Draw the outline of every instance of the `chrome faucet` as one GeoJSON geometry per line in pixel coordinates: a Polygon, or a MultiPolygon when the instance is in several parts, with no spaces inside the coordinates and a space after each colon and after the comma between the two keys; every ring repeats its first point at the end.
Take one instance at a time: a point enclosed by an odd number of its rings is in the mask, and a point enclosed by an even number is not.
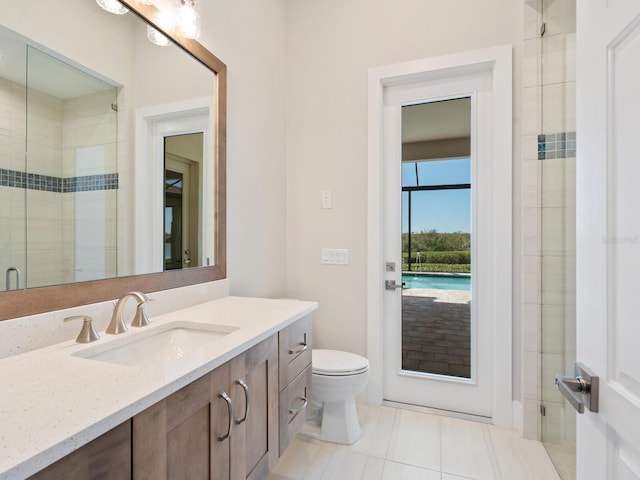
{"type": "Polygon", "coordinates": [[[138,302],[135,316],[130,325],[136,327],[145,326],[150,324],[149,320],[144,310],[144,304],[150,300],[146,295],[140,292],[127,292],[115,303],[113,312],[110,323],[106,330],[106,334],[118,334],[126,332],[128,329],[124,321],[123,315],[124,305],[129,298],[135,298],[138,302]]]}

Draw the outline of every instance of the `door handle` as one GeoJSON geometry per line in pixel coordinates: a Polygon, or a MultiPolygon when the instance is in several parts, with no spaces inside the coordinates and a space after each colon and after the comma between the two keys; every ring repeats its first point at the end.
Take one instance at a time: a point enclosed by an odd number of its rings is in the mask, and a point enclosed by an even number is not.
{"type": "Polygon", "coordinates": [[[401,284],[396,284],[396,280],[385,280],[385,289],[387,290],[391,290],[402,289],[405,285],[403,281],[401,284]]]}
{"type": "Polygon", "coordinates": [[[580,414],[584,413],[585,405],[591,412],[598,412],[599,381],[599,377],[593,374],[594,373],[581,363],[577,362],[574,365],[575,378],[558,375],[555,376],[555,384],[561,393],[580,414]]]}

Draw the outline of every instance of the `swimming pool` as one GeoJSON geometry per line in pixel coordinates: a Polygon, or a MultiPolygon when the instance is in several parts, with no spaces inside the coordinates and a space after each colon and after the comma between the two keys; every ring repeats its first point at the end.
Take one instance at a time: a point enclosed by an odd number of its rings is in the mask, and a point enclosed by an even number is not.
{"type": "Polygon", "coordinates": [[[470,290],[471,280],[471,276],[445,275],[417,274],[402,274],[402,280],[405,288],[441,289],[450,290],[470,290]]]}

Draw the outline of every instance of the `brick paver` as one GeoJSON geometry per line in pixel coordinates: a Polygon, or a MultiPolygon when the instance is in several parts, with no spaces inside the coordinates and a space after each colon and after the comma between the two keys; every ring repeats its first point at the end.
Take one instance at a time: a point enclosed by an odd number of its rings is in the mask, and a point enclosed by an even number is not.
{"type": "Polygon", "coordinates": [[[402,369],[407,370],[470,378],[470,307],[471,297],[469,291],[440,290],[430,289],[404,289],[403,293],[402,306],[402,369]]]}

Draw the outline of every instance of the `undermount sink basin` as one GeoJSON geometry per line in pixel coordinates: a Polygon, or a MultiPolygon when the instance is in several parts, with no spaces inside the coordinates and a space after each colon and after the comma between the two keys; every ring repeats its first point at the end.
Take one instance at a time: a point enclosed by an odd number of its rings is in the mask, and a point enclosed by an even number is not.
{"type": "Polygon", "coordinates": [[[238,329],[237,327],[219,325],[199,324],[182,322],[160,326],[145,334],[140,332],[128,342],[111,347],[105,345],[105,350],[101,349],[89,348],[73,354],[84,358],[139,368],[146,371],[164,371],[168,375],[182,371],[186,368],[195,368],[204,361],[208,353],[212,353],[218,340],[238,329]]]}

